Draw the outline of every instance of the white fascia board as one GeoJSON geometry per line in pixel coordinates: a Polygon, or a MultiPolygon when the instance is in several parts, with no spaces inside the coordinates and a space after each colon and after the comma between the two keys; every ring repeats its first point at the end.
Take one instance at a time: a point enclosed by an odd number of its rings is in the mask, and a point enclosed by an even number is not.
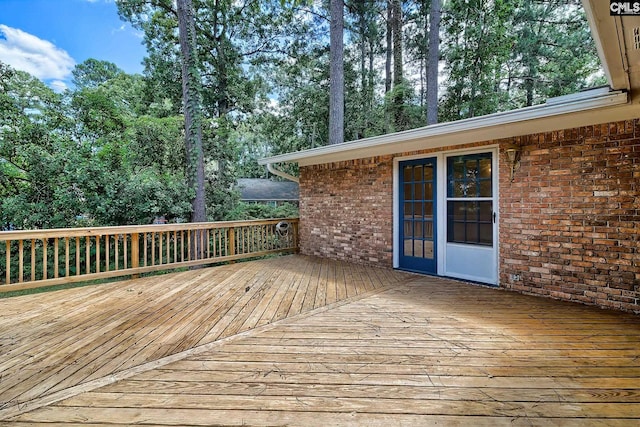
{"type": "Polygon", "coordinates": [[[591,91],[593,96],[569,99],[565,102],[556,102],[456,121],[432,125],[416,129],[306,150],[259,159],[258,163],[262,165],[289,162],[304,166],[421,150],[485,141],[602,123],[625,120],[640,117],[640,106],[629,104],[627,93],[622,91],[608,92],[598,89],[591,91]]]}

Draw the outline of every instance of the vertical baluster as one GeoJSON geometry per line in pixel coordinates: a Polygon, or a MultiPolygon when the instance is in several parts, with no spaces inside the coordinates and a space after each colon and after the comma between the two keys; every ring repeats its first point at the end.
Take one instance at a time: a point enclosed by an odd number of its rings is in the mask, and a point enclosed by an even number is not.
{"type": "Polygon", "coordinates": [[[200,242],[199,259],[203,259],[205,256],[204,240],[205,234],[203,229],[199,230],[199,238],[200,242]]]}
{"type": "Polygon", "coordinates": [[[85,274],[89,274],[91,273],[90,260],[91,256],[90,255],[90,247],[91,243],[90,236],[85,236],[85,274]]]}
{"type": "Polygon", "coordinates": [[[144,242],[143,245],[143,249],[144,262],[143,264],[145,268],[148,264],[147,258],[148,254],[147,247],[147,235],[146,231],[143,235],[144,242]]]}
{"type": "Polygon", "coordinates": [[[180,230],[181,249],[181,262],[184,262],[184,253],[185,255],[184,246],[184,230],[180,230]]]}
{"type": "Polygon", "coordinates": [[[119,248],[120,244],[119,239],[120,241],[120,235],[114,235],[114,243],[115,249],[114,247],[115,265],[115,271],[119,271],[119,248]]]}
{"type": "Polygon", "coordinates": [[[155,246],[156,234],[157,233],[153,232],[151,234],[151,264],[152,266],[156,265],[155,262],[155,246]]]}
{"type": "Polygon", "coordinates": [[[162,265],[163,263],[163,233],[161,232],[158,233],[159,241],[159,265],[162,265]]]}
{"type": "Polygon", "coordinates": [[[177,247],[177,230],[174,230],[173,235],[173,262],[176,263],[178,262],[177,247]]]}
{"type": "Polygon", "coordinates": [[[35,275],[36,267],[36,260],[35,247],[36,247],[35,243],[35,239],[31,239],[31,281],[35,281],[36,279],[35,275]]]}
{"type": "Polygon", "coordinates": [[[187,247],[188,261],[190,261],[192,260],[191,253],[191,238],[192,230],[187,230],[187,237],[188,235],[187,243],[187,247]]]}
{"type": "Polygon", "coordinates": [[[75,241],[76,245],[75,251],[76,263],[76,276],[78,276],[81,274],[80,267],[80,237],[76,237],[75,241]]]}
{"type": "Polygon", "coordinates": [[[59,271],[58,273],[59,267],[59,253],[58,255],[59,249],[59,238],[57,237],[55,238],[54,239],[54,278],[58,278],[59,276],[59,271]]]}
{"type": "Polygon", "coordinates": [[[44,239],[43,240],[43,275],[42,280],[46,280],[48,275],[47,272],[47,265],[48,261],[47,258],[48,254],[47,253],[47,249],[48,239],[46,238],[44,239]]]}
{"type": "Polygon", "coordinates": [[[166,263],[169,264],[170,262],[170,233],[168,230],[166,233],[166,263]]]}
{"type": "Polygon", "coordinates": [[[272,231],[272,226],[270,225],[266,227],[266,236],[267,234],[266,242],[266,250],[269,250],[271,245],[272,231]]]}
{"type": "Polygon", "coordinates": [[[211,250],[210,245],[211,247],[210,238],[210,229],[207,229],[206,232],[206,241],[207,255],[207,259],[211,258],[211,250]]]}
{"type": "Polygon", "coordinates": [[[95,239],[96,239],[96,257],[95,266],[96,264],[95,272],[98,273],[100,272],[100,263],[101,259],[100,254],[100,242],[101,238],[98,234],[95,239]]]}
{"type": "Polygon", "coordinates": [[[24,242],[21,238],[18,243],[19,249],[19,259],[18,282],[21,283],[23,282],[24,256],[23,258],[24,242]]]}
{"type": "Polygon", "coordinates": [[[105,235],[105,271],[110,271],[110,240],[111,240],[109,235],[105,235]]]}
{"type": "Polygon", "coordinates": [[[4,243],[6,243],[6,273],[5,271],[6,277],[5,282],[7,285],[11,283],[10,278],[10,268],[11,254],[10,247],[11,245],[9,240],[8,240],[4,243]]]}
{"type": "Polygon", "coordinates": [[[262,251],[264,250],[266,241],[266,227],[264,224],[260,226],[260,246],[259,250],[262,251]]]}
{"type": "Polygon", "coordinates": [[[65,241],[65,277],[69,277],[70,253],[70,238],[66,236],[65,241]]]}
{"type": "Polygon", "coordinates": [[[123,234],[123,269],[127,270],[128,264],[128,236],[127,234],[123,234]]]}

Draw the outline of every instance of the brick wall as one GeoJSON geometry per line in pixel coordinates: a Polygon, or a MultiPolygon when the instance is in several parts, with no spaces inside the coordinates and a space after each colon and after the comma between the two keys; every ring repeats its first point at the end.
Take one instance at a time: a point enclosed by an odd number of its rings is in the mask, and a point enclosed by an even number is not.
{"type": "MultiPolygon", "coordinates": [[[[492,144],[500,144],[500,286],[516,291],[630,311],[640,312],[640,120],[600,125],[500,140],[468,144],[466,148],[492,144]],[[509,179],[509,170],[504,161],[504,147],[512,142],[521,147],[521,161],[512,183],[509,179]]],[[[392,267],[393,155],[306,167],[300,170],[300,241],[302,253],[392,267]]],[[[432,150],[397,155],[429,154],[432,150]]]]}
{"type": "Polygon", "coordinates": [[[316,166],[304,167],[300,169],[300,249],[302,253],[369,264],[392,266],[392,176],[393,162],[391,156],[385,156],[316,166]]]}
{"type": "Polygon", "coordinates": [[[509,183],[508,167],[503,166],[500,173],[500,210],[501,214],[500,239],[500,278],[501,286],[522,292],[630,311],[640,311],[640,120],[635,120],[519,137],[505,142],[513,142],[522,148],[521,164],[515,174],[514,181],[509,183]]]}

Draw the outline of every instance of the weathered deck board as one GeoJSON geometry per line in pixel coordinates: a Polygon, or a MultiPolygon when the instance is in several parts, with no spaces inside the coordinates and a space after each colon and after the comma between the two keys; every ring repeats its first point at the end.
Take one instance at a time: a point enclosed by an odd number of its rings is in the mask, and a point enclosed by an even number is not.
{"type": "MultiPolygon", "coordinates": [[[[160,337],[148,344],[156,346],[153,357],[240,332],[240,336],[192,354],[187,351],[173,361],[98,388],[80,390],[64,400],[6,419],[7,425],[72,424],[85,425],[254,425],[361,426],[471,425],[475,426],[584,425],[623,426],[640,425],[640,317],[511,293],[437,278],[402,275],[398,273],[297,256],[283,259],[276,268],[265,260],[243,270],[231,265],[225,284],[207,290],[185,287],[171,295],[183,312],[164,318],[166,329],[158,328],[170,343],[165,351],[160,337]],[[216,309],[203,314],[207,297],[217,302],[216,309]],[[330,303],[355,295],[364,295],[343,305],[330,303]],[[260,326],[287,317],[291,318],[262,330],[260,326]],[[189,327],[184,323],[191,318],[196,322],[189,327]]],[[[98,369],[114,368],[113,362],[106,359],[98,369]]],[[[129,282],[137,289],[146,289],[138,282],[129,282]]]]}
{"type": "MultiPolygon", "coordinates": [[[[65,290],[44,294],[0,300],[0,410],[89,381],[229,336],[322,306],[324,301],[292,310],[295,295],[306,293],[305,281],[311,271],[314,289],[336,288],[337,280],[328,280],[328,270],[357,270],[365,268],[341,262],[331,262],[314,258],[290,256],[198,270],[84,288],[65,290]]],[[[341,281],[339,285],[353,287],[353,294],[394,284],[394,280],[383,281],[377,278],[364,284],[341,281]]],[[[407,278],[406,274],[394,273],[395,284],[407,278]]]]}

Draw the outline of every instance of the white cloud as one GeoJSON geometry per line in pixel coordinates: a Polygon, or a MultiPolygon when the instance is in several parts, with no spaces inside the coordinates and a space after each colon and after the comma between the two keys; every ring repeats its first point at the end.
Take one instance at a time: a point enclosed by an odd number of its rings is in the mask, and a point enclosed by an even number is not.
{"type": "Polygon", "coordinates": [[[54,80],[49,83],[49,85],[55,92],[60,93],[61,93],[68,89],[68,85],[63,81],[59,80],[54,80]]]}
{"type": "Polygon", "coordinates": [[[7,63],[15,69],[25,71],[42,80],[66,80],[70,75],[75,65],[73,58],[64,50],[57,47],[50,42],[18,29],[9,27],[5,25],[0,25],[0,61],[7,63]]]}

